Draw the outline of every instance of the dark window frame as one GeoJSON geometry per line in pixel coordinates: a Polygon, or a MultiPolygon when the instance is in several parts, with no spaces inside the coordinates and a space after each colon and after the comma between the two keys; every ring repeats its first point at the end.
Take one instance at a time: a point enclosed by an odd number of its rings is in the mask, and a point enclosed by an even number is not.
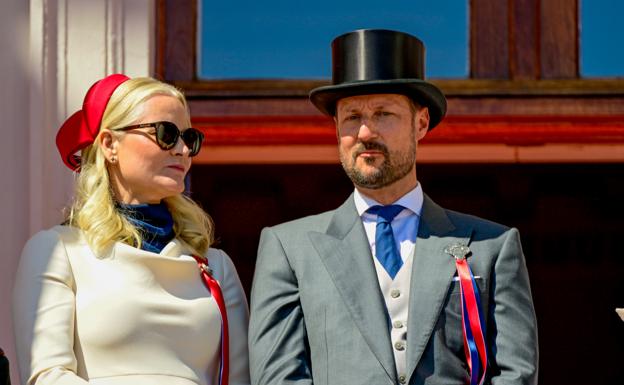
{"type": "MultiPolygon", "coordinates": [[[[622,79],[581,79],[579,73],[579,61],[578,0],[471,0],[470,5],[470,59],[469,79],[432,80],[453,94],[498,94],[502,92],[537,94],[560,93],[563,88],[567,94],[611,94],[622,87],[622,79]],[[542,80],[559,80],[556,82],[539,82],[542,80]],[[500,80],[497,82],[485,82],[481,80],[500,80]]],[[[156,75],[165,80],[180,84],[187,88],[210,97],[260,97],[264,96],[293,97],[306,96],[309,89],[329,82],[320,80],[199,80],[197,73],[197,24],[198,0],[158,0],[157,13],[157,46],[156,75]]]]}
{"type": "MultiPolygon", "coordinates": [[[[507,125],[501,125],[500,141],[509,144],[564,142],[624,142],[624,133],[621,129],[624,119],[624,79],[582,79],[579,74],[578,0],[471,0],[470,5],[469,49],[470,61],[469,78],[453,80],[429,79],[443,90],[449,101],[449,117],[462,124],[471,124],[474,119],[506,119],[507,125]],[[528,123],[544,124],[541,137],[536,138],[512,125],[519,118],[528,123]],[[565,127],[581,118],[586,120],[599,116],[603,128],[588,132],[583,124],[567,132],[565,127]],[[552,122],[561,125],[551,130],[552,122]]],[[[157,36],[155,76],[182,88],[190,101],[193,115],[209,121],[213,118],[230,117],[278,116],[282,121],[291,117],[295,120],[303,116],[312,117],[311,124],[318,121],[318,114],[307,100],[309,89],[330,83],[326,80],[199,80],[197,74],[197,0],[157,0],[157,36]]],[[[439,133],[443,143],[472,143],[496,141],[473,129],[470,133],[439,133]]],[[[279,143],[288,142],[289,135],[276,138],[279,143]]]]}

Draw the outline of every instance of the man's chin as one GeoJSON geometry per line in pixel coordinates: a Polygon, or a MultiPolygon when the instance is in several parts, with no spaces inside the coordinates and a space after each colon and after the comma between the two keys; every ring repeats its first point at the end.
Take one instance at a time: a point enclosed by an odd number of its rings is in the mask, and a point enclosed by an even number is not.
{"type": "Polygon", "coordinates": [[[382,164],[377,165],[375,164],[356,164],[355,169],[357,172],[365,178],[373,178],[377,176],[382,172],[381,170],[381,166],[382,164]]]}
{"type": "Polygon", "coordinates": [[[349,175],[352,181],[356,186],[368,189],[379,189],[385,186],[383,182],[383,177],[380,170],[376,169],[365,172],[358,168],[355,172],[349,175]]]}
{"type": "Polygon", "coordinates": [[[384,187],[385,187],[385,185],[377,184],[361,184],[354,181],[354,183],[357,187],[368,190],[378,190],[384,187]]]}

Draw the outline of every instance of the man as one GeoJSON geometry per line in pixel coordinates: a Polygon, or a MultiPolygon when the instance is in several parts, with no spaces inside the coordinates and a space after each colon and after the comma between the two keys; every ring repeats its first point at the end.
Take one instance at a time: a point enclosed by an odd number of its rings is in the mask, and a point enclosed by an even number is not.
{"type": "Polygon", "coordinates": [[[10,381],[9,364],[8,360],[5,355],[3,350],[0,347],[0,385],[10,385],[11,383],[10,381]]]}
{"type": "Polygon", "coordinates": [[[324,113],[335,117],[341,163],[356,189],[338,209],[262,230],[251,300],[250,343],[251,376],[253,385],[318,384],[535,384],[537,380],[537,331],[527,272],[517,230],[471,216],[445,210],[424,195],[416,176],[415,161],[418,142],[445,117],[446,101],[440,90],[423,80],[424,47],[417,38],[400,32],[381,30],[359,30],[337,37],[333,43],[333,84],[311,91],[311,102],[324,113]]]}

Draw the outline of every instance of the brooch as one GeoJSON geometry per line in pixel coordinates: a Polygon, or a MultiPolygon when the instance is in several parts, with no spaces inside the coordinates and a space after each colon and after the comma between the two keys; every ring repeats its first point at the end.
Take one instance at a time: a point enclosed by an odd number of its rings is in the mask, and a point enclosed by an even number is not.
{"type": "Polygon", "coordinates": [[[460,260],[466,259],[466,258],[471,252],[467,245],[460,244],[454,244],[446,247],[444,250],[445,253],[449,254],[455,258],[455,259],[460,260]]]}
{"type": "Polygon", "coordinates": [[[213,271],[207,264],[203,263],[201,263],[200,267],[202,271],[206,273],[208,276],[212,277],[213,275],[213,271]]]}

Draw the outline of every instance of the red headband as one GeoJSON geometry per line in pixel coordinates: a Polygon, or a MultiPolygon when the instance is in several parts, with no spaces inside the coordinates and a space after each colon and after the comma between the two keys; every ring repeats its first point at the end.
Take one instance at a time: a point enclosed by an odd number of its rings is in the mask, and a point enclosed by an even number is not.
{"type": "Polygon", "coordinates": [[[80,158],[76,153],[93,143],[98,134],[100,127],[103,114],[110,98],[115,89],[130,78],[122,74],[114,74],[101,79],[91,86],[85,97],[82,108],[67,119],[60,128],[56,138],[56,144],[65,165],[74,171],[79,170],[80,166],[80,158]]]}

